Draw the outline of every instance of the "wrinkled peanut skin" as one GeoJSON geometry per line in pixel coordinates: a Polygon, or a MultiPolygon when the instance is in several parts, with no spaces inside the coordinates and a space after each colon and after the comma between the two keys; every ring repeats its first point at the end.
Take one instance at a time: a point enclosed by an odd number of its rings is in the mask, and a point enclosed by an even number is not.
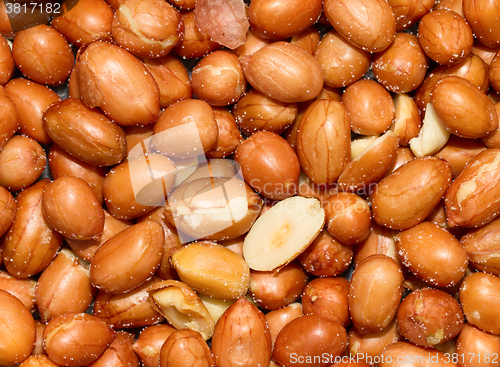
{"type": "Polygon", "coordinates": [[[142,284],[152,276],[158,268],[163,255],[164,233],[163,229],[158,222],[150,221],[146,221],[132,226],[117,234],[103,244],[92,258],[90,270],[90,277],[93,285],[101,290],[115,294],[129,291],[142,284]]]}
{"type": "Polygon", "coordinates": [[[11,274],[22,278],[26,278],[38,273],[48,266],[58,251],[62,244],[62,236],[49,226],[42,213],[42,195],[44,189],[50,180],[46,179],[35,184],[21,192],[17,197],[17,213],[13,223],[9,230],[5,235],[2,252],[3,260],[7,269],[11,274]]]}
{"type": "Polygon", "coordinates": [[[345,168],[350,158],[350,121],[347,111],[340,102],[331,100],[320,100],[312,103],[307,109],[302,117],[299,127],[299,131],[297,135],[297,153],[302,169],[313,183],[320,185],[329,186],[335,182],[345,168]]]}
{"type": "Polygon", "coordinates": [[[430,214],[450,185],[452,175],[449,163],[442,159],[431,157],[424,157],[411,160],[399,168],[380,182],[371,196],[373,218],[377,223],[392,229],[407,229],[417,224],[430,214]]]}
{"type": "Polygon", "coordinates": [[[326,0],[324,4],[324,12],[332,26],[345,38],[358,47],[370,52],[379,52],[385,49],[393,42],[396,32],[396,19],[388,2],[381,0],[326,0]]]}
{"type": "Polygon", "coordinates": [[[289,103],[306,101],[314,98],[321,92],[323,85],[323,74],[321,66],[317,60],[310,54],[299,47],[287,42],[276,42],[261,49],[250,55],[240,57],[240,61],[243,67],[244,74],[249,84],[262,93],[279,101],[289,103]]]}
{"type": "Polygon", "coordinates": [[[80,89],[82,100],[88,107],[99,107],[111,119],[118,124],[126,126],[135,125],[146,125],[154,122],[160,113],[159,100],[160,94],[158,85],[145,66],[137,59],[125,50],[115,45],[99,41],[90,44],[81,54],[75,65],[78,70],[80,89]]]}
{"type": "Polygon", "coordinates": [[[177,330],[170,334],[161,348],[160,357],[160,367],[212,367],[215,365],[212,353],[206,342],[198,332],[187,329],[185,330],[177,330]]]}
{"type": "Polygon", "coordinates": [[[270,332],[264,314],[242,296],[233,305],[229,307],[217,322],[212,340],[212,352],[217,366],[245,365],[259,366],[266,366],[270,363],[272,345],[270,332]],[[238,350],[238,353],[227,353],[231,350],[238,350]]]}

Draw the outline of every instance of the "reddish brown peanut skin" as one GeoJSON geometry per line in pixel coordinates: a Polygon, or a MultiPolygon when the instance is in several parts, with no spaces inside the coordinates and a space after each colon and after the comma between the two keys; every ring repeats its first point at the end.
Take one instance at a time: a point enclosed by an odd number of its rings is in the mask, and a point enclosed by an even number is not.
{"type": "Polygon", "coordinates": [[[488,90],[489,85],[488,76],[488,65],[476,55],[471,54],[462,61],[451,66],[442,65],[435,68],[429,73],[417,90],[415,96],[415,100],[421,112],[424,112],[427,104],[431,102],[431,97],[434,86],[441,78],[448,76],[456,76],[461,77],[470,81],[480,88],[485,94],[488,90]]]}
{"type": "Polygon", "coordinates": [[[392,123],[395,113],[393,100],[389,92],[381,85],[373,80],[363,79],[354,83],[347,87],[342,96],[342,102],[349,114],[352,131],[358,134],[365,135],[372,135],[381,134],[388,130],[392,123]]]}
{"type": "Polygon", "coordinates": [[[258,131],[265,130],[280,134],[288,127],[290,126],[297,117],[298,108],[296,103],[285,103],[272,99],[253,89],[247,92],[235,105],[232,112],[238,125],[242,132],[249,136],[258,131]]]}
{"type": "Polygon", "coordinates": [[[14,103],[19,114],[19,129],[20,133],[32,138],[40,143],[49,143],[53,141],[44,129],[42,118],[44,112],[51,104],[61,100],[59,96],[52,90],[45,86],[26,79],[13,79],[5,85],[5,91],[9,97],[14,103]]]}
{"type": "Polygon", "coordinates": [[[115,293],[123,293],[131,290],[143,283],[152,276],[159,266],[163,254],[164,232],[160,224],[157,222],[146,221],[135,225],[120,232],[104,243],[95,254],[91,262],[90,273],[90,277],[93,285],[98,288],[107,292],[115,293]]]}
{"type": "Polygon", "coordinates": [[[137,164],[144,161],[139,160],[129,160],[122,163],[110,170],[104,179],[103,186],[103,194],[104,200],[109,211],[113,216],[119,219],[133,219],[150,212],[158,205],[162,205],[165,201],[164,190],[157,190],[155,185],[159,182],[165,185],[166,192],[169,193],[173,190],[175,179],[176,168],[174,163],[168,157],[157,154],[148,154],[149,164],[137,164]],[[135,181],[136,187],[141,189],[136,196],[132,182],[132,177],[135,181]],[[142,192],[147,195],[138,203],[138,194],[142,192]],[[152,183],[152,178],[150,174],[150,168],[154,170],[156,179],[152,183]],[[151,188],[154,190],[147,190],[151,188]]]}
{"type": "Polygon", "coordinates": [[[496,363],[493,358],[488,358],[488,362],[485,358],[480,358],[479,356],[493,355],[493,353],[500,354],[500,336],[488,334],[469,324],[465,324],[460,334],[457,339],[456,346],[456,352],[461,356],[469,356],[469,358],[460,358],[457,364],[461,367],[488,367],[496,365],[496,363]]]}
{"type": "Polygon", "coordinates": [[[351,281],[349,295],[349,308],[353,324],[356,328],[362,332],[372,332],[382,330],[388,326],[395,316],[402,296],[402,284],[404,280],[403,274],[398,264],[392,259],[383,255],[372,255],[358,265],[353,274],[351,281]]]}
{"type": "Polygon", "coordinates": [[[435,3],[435,0],[388,0],[389,3],[396,18],[396,28],[398,32],[400,32],[408,28],[412,25],[419,21],[421,17],[431,10],[435,3]]]}
{"type": "Polygon", "coordinates": [[[345,38],[358,47],[370,52],[379,52],[385,49],[393,42],[396,32],[396,20],[394,15],[388,2],[380,0],[358,0],[354,1],[342,0],[327,0],[324,4],[324,12],[332,26],[345,38]]]}
{"type": "Polygon", "coordinates": [[[452,367],[456,366],[451,360],[448,355],[445,355],[444,353],[434,349],[421,347],[415,345],[407,342],[397,342],[390,345],[383,349],[381,353],[384,357],[383,361],[379,365],[379,367],[432,367],[430,366],[439,367],[452,367]]]}
{"type": "Polygon", "coordinates": [[[132,221],[118,219],[112,216],[106,208],[104,211],[105,219],[103,231],[101,237],[97,240],[88,240],[84,241],[65,238],[65,241],[76,254],[84,260],[90,262],[98,249],[101,245],[113,236],[118,233],[129,227],[133,224],[132,221]]]}
{"type": "Polygon", "coordinates": [[[270,362],[272,346],[270,332],[264,314],[248,301],[244,297],[240,297],[233,305],[229,307],[219,319],[216,324],[214,334],[212,338],[212,351],[216,365],[224,366],[239,365],[267,366],[270,362]],[[238,350],[238,353],[227,353],[232,350],[238,350]]]}
{"type": "Polygon", "coordinates": [[[187,329],[174,331],[166,340],[161,349],[160,356],[160,367],[183,367],[187,366],[192,367],[211,367],[215,366],[213,357],[209,347],[199,332],[187,329]]]}
{"type": "Polygon", "coordinates": [[[41,275],[36,285],[35,298],[41,319],[45,323],[56,316],[71,312],[85,312],[92,302],[96,292],[91,284],[89,275],[88,264],[86,266],[71,250],[63,249],[41,275]]]}
{"type": "Polygon", "coordinates": [[[12,75],[14,71],[14,63],[11,50],[9,44],[3,35],[0,39],[0,85],[4,85],[8,82],[12,75]]]}
{"type": "Polygon", "coordinates": [[[148,287],[149,288],[162,279],[154,277],[141,285],[126,293],[116,294],[116,295],[100,291],[97,294],[95,298],[93,314],[106,322],[110,326],[115,329],[130,328],[148,326],[157,324],[165,320],[160,314],[155,311],[149,299],[148,287]]]}
{"type": "MultiPolygon", "coordinates": [[[[213,111],[211,107],[207,102],[197,99],[187,99],[175,103],[171,105],[163,111],[153,127],[153,133],[157,136],[153,136],[152,144],[155,151],[163,153],[170,157],[184,158],[198,155],[211,149],[216,143],[218,136],[218,130],[213,111]],[[181,128],[187,124],[194,124],[191,128],[196,128],[198,135],[190,135],[190,140],[194,143],[186,145],[183,140],[186,139],[185,132],[181,128]]],[[[191,134],[195,133],[190,131],[191,134]]]]}
{"type": "Polygon", "coordinates": [[[256,89],[267,96],[282,102],[303,102],[314,98],[320,93],[324,83],[322,69],[319,63],[311,54],[297,46],[287,42],[275,42],[248,56],[242,56],[240,59],[246,80],[256,89]]]}
{"type": "Polygon", "coordinates": [[[354,248],[354,265],[356,266],[369,256],[376,254],[380,254],[385,255],[400,263],[395,247],[394,238],[397,232],[394,230],[381,226],[376,223],[372,223],[372,227],[369,236],[354,248]]]}
{"type": "Polygon", "coordinates": [[[277,337],[272,355],[273,359],[285,367],[299,366],[300,367],[312,366],[325,367],[330,365],[330,358],[334,358],[343,354],[347,344],[347,334],[344,328],[338,323],[332,320],[315,315],[305,315],[293,320],[283,327],[277,337]],[[317,361],[317,357],[313,365],[310,361],[315,356],[320,356],[324,353],[330,357],[325,360],[317,361]]]}
{"type": "Polygon", "coordinates": [[[500,275],[500,260],[498,255],[500,252],[499,240],[500,230],[500,218],[498,218],[485,225],[471,231],[461,237],[460,241],[468,255],[469,259],[469,264],[476,269],[496,275],[500,275]]]}
{"type": "Polygon", "coordinates": [[[235,155],[235,161],[241,165],[244,180],[251,187],[259,193],[268,198],[276,200],[281,200],[289,197],[295,194],[297,190],[300,173],[300,165],[298,157],[287,141],[277,134],[266,131],[262,131],[254,134],[239,145],[236,150],[235,155]]]}
{"type": "Polygon", "coordinates": [[[349,281],[341,277],[326,277],[324,278],[317,278],[308,283],[302,295],[302,305],[304,314],[311,314],[320,316],[331,319],[346,327],[350,324],[350,318],[348,302],[348,298],[350,287],[349,281]]]}
{"type": "Polygon", "coordinates": [[[12,195],[8,190],[3,187],[0,187],[0,238],[8,230],[15,218],[17,209],[16,201],[12,195]]]}
{"type": "Polygon", "coordinates": [[[440,344],[457,336],[461,331],[463,327],[464,317],[458,302],[446,292],[435,289],[427,288],[422,288],[411,293],[402,301],[399,307],[397,315],[398,328],[401,334],[407,339],[417,345],[428,347],[440,344]]]}
{"type": "Polygon", "coordinates": [[[16,65],[24,75],[38,83],[52,85],[57,85],[61,84],[67,80],[69,76],[74,63],[74,57],[69,44],[63,36],[53,28],[43,24],[38,26],[27,29],[18,33],[15,38],[13,44],[13,57],[16,65]]]}
{"type": "Polygon", "coordinates": [[[34,140],[25,136],[19,135],[15,135],[7,142],[0,152],[0,185],[13,192],[21,190],[31,185],[41,176],[46,165],[46,155],[42,147],[34,140]]]}
{"type": "Polygon", "coordinates": [[[17,197],[17,213],[13,223],[9,230],[5,235],[3,242],[2,254],[4,263],[6,268],[11,274],[21,278],[26,278],[36,274],[46,268],[50,263],[58,251],[62,244],[62,236],[49,226],[44,217],[42,211],[42,197],[43,191],[50,180],[45,179],[22,191],[17,197]]]}
{"type": "Polygon", "coordinates": [[[412,160],[400,167],[380,182],[371,196],[373,219],[379,224],[392,229],[407,229],[417,224],[430,214],[450,185],[452,176],[450,164],[443,159],[431,157],[424,157],[412,160]]]}
{"type": "Polygon", "coordinates": [[[118,46],[100,41],[96,41],[90,44],[81,54],[76,64],[78,71],[82,101],[90,107],[99,107],[111,119],[118,124],[126,126],[135,125],[146,125],[154,122],[159,114],[159,88],[157,83],[144,65],[132,55],[118,46]]]}
{"type": "Polygon", "coordinates": [[[443,65],[453,65],[463,60],[471,51],[474,39],[471,28],[465,19],[456,13],[446,9],[440,9],[426,14],[420,21],[418,29],[418,39],[421,47],[429,58],[443,65]]]}
{"type": "Polygon", "coordinates": [[[498,47],[500,44],[500,26],[498,22],[498,18],[500,15],[500,8],[496,2],[491,0],[463,0],[463,9],[464,15],[476,37],[483,44],[490,47],[498,47]]]}
{"type": "Polygon", "coordinates": [[[345,245],[337,240],[329,234],[326,230],[322,230],[313,242],[300,254],[298,258],[302,266],[307,272],[316,276],[326,277],[330,277],[338,275],[344,272],[350,265],[353,255],[352,246],[345,245]]]}
{"type": "Polygon", "coordinates": [[[213,106],[226,106],[236,102],[242,95],[245,91],[247,83],[243,74],[243,70],[238,58],[233,52],[217,50],[204,57],[192,70],[192,88],[197,97],[205,101],[213,106]]]}
{"type": "Polygon", "coordinates": [[[31,353],[34,347],[35,339],[35,322],[29,310],[23,304],[23,303],[14,296],[5,291],[0,290],[0,302],[2,306],[0,310],[0,364],[4,366],[10,366],[21,362],[27,358],[31,353]]]}
{"type": "Polygon", "coordinates": [[[302,117],[299,127],[299,131],[297,135],[297,153],[302,169],[313,183],[326,187],[334,183],[345,168],[350,158],[350,121],[347,111],[340,101],[328,100],[319,100],[312,103],[307,109],[302,117]]]}
{"type": "Polygon", "coordinates": [[[289,305],[283,308],[266,313],[265,317],[270,331],[273,347],[276,340],[277,336],[284,326],[293,320],[303,315],[301,303],[296,302],[289,305]]]}
{"type": "Polygon", "coordinates": [[[367,202],[358,195],[351,193],[338,193],[329,197],[323,205],[325,212],[327,229],[329,233],[341,242],[345,244],[352,245],[356,244],[364,240],[369,234],[371,226],[371,211],[367,202]]]}
{"type": "Polygon", "coordinates": [[[258,0],[251,2],[248,10],[249,21],[253,31],[261,37],[275,39],[281,39],[293,36],[303,31],[317,21],[321,13],[322,7],[322,2],[317,0],[311,0],[305,1],[295,0],[291,2],[285,2],[277,0],[258,0]]]}
{"type": "Polygon", "coordinates": [[[370,66],[371,57],[370,53],[355,46],[345,39],[336,30],[331,30],[322,38],[315,54],[315,58],[318,60],[322,67],[324,75],[325,85],[336,88],[341,87],[345,87],[362,78],[368,70],[370,66]]]}
{"type": "Polygon", "coordinates": [[[42,208],[45,218],[51,227],[66,237],[80,240],[99,239],[102,233],[104,225],[104,212],[95,194],[85,180],[76,177],[66,176],[57,179],[48,184],[44,189],[42,200],[42,208]],[[78,212],[73,211],[78,207],[78,212]],[[86,219],[82,222],[82,217],[86,219]]]}
{"type": "Polygon", "coordinates": [[[268,310],[275,310],[286,306],[294,302],[299,298],[307,283],[308,279],[307,273],[302,268],[300,263],[294,261],[277,270],[269,271],[250,271],[251,278],[249,291],[257,305],[262,308],[268,310]]]}
{"type": "Polygon", "coordinates": [[[141,362],[144,367],[155,367],[159,366],[160,360],[160,352],[163,345],[169,335],[176,331],[175,327],[165,324],[149,326],[141,331],[137,339],[133,345],[133,350],[138,356],[141,362]]]}
{"type": "Polygon", "coordinates": [[[498,310],[497,303],[500,296],[500,278],[495,275],[477,272],[470,275],[465,278],[461,285],[459,295],[463,311],[466,318],[469,323],[491,334],[500,335],[500,320],[498,316],[498,310]]]}
{"type": "Polygon", "coordinates": [[[104,0],[79,0],[73,8],[71,12],[66,12],[51,21],[51,26],[64,35],[67,40],[78,47],[86,45],[97,40],[107,40],[111,38],[111,25],[113,18],[113,12],[109,5],[104,0]]]}
{"type": "Polygon", "coordinates": [[[36,332],[35,345],[33,350],[32,355],[38,355],[43,354],[41,355],[46,355],[46,353],[43,344],[43,332],[45,328],[45,324],[43,323],[39,320],[35,320],[35,328],[36,332]]]}
{"type": "Polygon", "coordinates": [[[369,333],[361,333],[354,327],[350,328],[348,335],[348,344],[349,342],[348,350],[351,355],[356,355],[360,356],[360,360],[365,361],[380,355],[382,350],[387,346],[396,342],[401,339],[400,335],[398,331],[396,319],[394,319],[386,328],[381,331],[369,333]]]}
{"type": "Polygon", "coordinates": [[[51,105],[43,114],[43,121],[44,127],[48,134],[54,142],[71,155],[87,163],[98,166],[108,166],[116,164],[122,161],[126,153],[127,148],[126,145],[125,133],[120,127],[109,119],[97,109],[92,109],[86,106],[78,99],[73,98],[69,98],[51,105]]]}
{"type": "Polygon", "coordinates": [[[100,356],[97,360],[88,365],[88,367],[119,367],[125,365],[129,367],[140,367],[139,359],[132,347],[135,339],[133,334],[125,331],[117,331],[116,337],[106,350],[100,356]]]}
{"type": "Polygon", "coordinates": [[[396,237],[396,248],[403,263],[407,267],[420,278],[427,282],[437,286],[446,287],[451,286],[458,283],[465,273],[468,262],[467,254],[465,250],[458,240],[450,233],[445,229],[435,223],[427,222],[423,222],[411,228],[399,233],[396,237]]]}
{"type": "Polygon", "coordinates": [[[301,32],[293,36],[290,42],[302,48],[314,56],[321,38],[321,36],[316,26],[313,25],[301,32]]]}
{"type": "Polygon", "coordinates": [[[493,102],[471,82],[465,79],[453,76],[449,76],[438,81],[432,91],[431,102],[442,125],[450,132],[461,137],[468,138],[478,138],[483,137],[494,131],[498,128],[498,117],[493,102]]]}
{"type": "Polygon", "coordinates": [[[52,144],[49,153],[49,166],[51,175],[55,179],[62,177],[71,176],[80,178],[87,182],[95,194],[100,204],[104,203],[103,202],[102,188],[105,175],[107,173],[107,169],[102,167],[98,167],[84,162],[70,155],[56,144],[52,144]]]}
{"type": "Polygon", "coordinates": [[[193,94],[190,77],[186,68],[174,55],[170,54],[162,58],[156,59],[142,59],[142,61],[157,82],[160,92],[160,108],[165,108],[178,101],[191,98],[193,94]]]}
{"type": "Polygon", "coordinates": [[[16,132],[19,128],[20,124],[18,111],[15,105],[6,93],[4,87],[0,87],[0,107],[2,110],[2,115],[0,118],[0,151],[7,142],[16,132]]]}
{"type": "Polygon", "coordinates": [[[489,149],[478,154],[466,167],[452,184],[444,197],[448,224],[453,227],[457,226],[464,227],[478,227],[490,222],[500,214],[500,191],[498,183],[500,180],[500,169],[499,165],[500,157],[500,149],[489,149]]]}
{"type": "Polygon", "coordinates": [[[59,367],[59,365],[50,360],[50,358],[46,355],[32,355],[28,357],[28,358],[18,365],[20,367],[59,367]]]}
{"type": "Polygon", "coordinates": [[[372,66],[376,79],[386,88],[391,92],[400,93],[406,93],[414,90],[421,84],[425,77],[429,63],[426,56],[420,46],[416,36],[408,33],[398,33],[393,43],[388,48],[374,56],[372,66]]]}
{"type": "Polygon", "coordinates": [[[220,49],[223,46],[218,43],[211,40],[209,35],[201,33],[195,23],[194,11],[189,11],[182,14],[184,26],[184,39],[172,50],[176,55],[183,58],[200,58],[213,51],[220,49]]]}
{"type": "Polygon", "coordinates": [[[8,292],[13,295],[21,301],[29,311],[34,312],[36,304],[35,301],[35,289],[37,282],[36,280],[30,278],[24,279],[16,277],[12,275],[7,272],[2,270],[0,273],[0,289],[8,292]]]}
{"type": "Polygon", "coordinates": [[[218,130],[218,135],[217,140],[213,147],[208,151],[205,154],[207,158],[222,158],[235,153],[237,146],[244,140],[233,115],[228,110],[222,107],[215,107],[213,110],[218,130]]]}
{"type": "Polygon", "coordinates": [[[477,139],[471,139],[461,138],[454,135],[451,135],[446,145],[434,155],[440,158],[447,160],[451,165],[453,178],[456,178],[466,166],[468,162],[481,152],[487,149],[486,145],[477,139]]]}
{"type": "Polygon", "coordinates": [[[378,139],[378,143],[348,163],[345,169],[340,176],[337,183],[342,191],[358,191],[361,195],[369,192],[371,186],[382,178],[389,170],[396,159],[399,143],[398,138],[391,132],[387,132],[384,136],[378,139]]]}
{"type": "Polygon", "coordinates": [[[44,340],[44,346],[47,353],[51,360],[60,365],[71,367],[81,366],[86,365],[94,361],[100,356],[116,337],[116,332],[97,317],[84,313],[67,313],[53,319],[47,324],[43,334],[44,340]]]}

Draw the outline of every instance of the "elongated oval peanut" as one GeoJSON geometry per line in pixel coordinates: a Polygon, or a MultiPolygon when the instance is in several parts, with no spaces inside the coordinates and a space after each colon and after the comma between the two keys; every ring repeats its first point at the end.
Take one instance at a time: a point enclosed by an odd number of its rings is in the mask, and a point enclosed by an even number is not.
{"type": "Polygon", "coordinates": [[[79,78],[82,101],[90,107],[99,107],[110,119],[123,126],[136,125],[146,125],[154,122],[160,113],[159,100],[160,96],[158,84],[142,63],[127,51],[113,44],[100,41],[96,41],[90,44],[81,54],[76,63],[79,78]]]}
{"type": "Polygon", "coordinates": [[[320,100],[312,103],[304,113],[299,125],[299,131],[297,135],[297,153],[302,169],[313,183],[326,186],[333,184],[338,178],[346,167],[350,157],[350,121],[347,112],[341,102],[330,100],[320,100]]]}
{"type": "Polygon", "coordinates": [[[396,20],[389,3],[383,0],[327,0],[324,4],[324,12],[332,26],[345,38],[358,47],[371,52],[379,52],[387,48],[394,40],[396,33],[396,20]]]}
{"type": "Polygon", "coordinates": [[[50,106],[43,114],[43,121],[44,127],[48,134],[55,143],[70,154],[87,163],[99,166],[108,166],[116,164],[122,161],[126,153],[126,143],[124,131],[97,109],[92,109],[86,106],[78,99],[70,98],[56,103],[50,106]]]}
{"type": "Polygon", "coordinates": [[[46,268],[50,263],[58,251],[62,244],[62,236],[49,226],[42,213],[42,197],[44,189],[50,180],[46,179],[39,182],[22,191],[17,197],[17,213],[13,223],[9,230],[5,235],[2,252],[3,259],[6,269],[12,274],[18,277],[26,278],[36,274],[46,268]]]}
{"type": "Polygon", "coordinates": [[[436,286],[447,287],[458,283],[465,273],[467,266],[467,255],[463,247],[457,239],[445,229],[435,223],[427,222],[423,222],[415,226],[400,233],[396,237],[396,248],[403,263],[406,266],[421,279],[436,286]],[[428,257],[429,252],[433,254],[432,257],[428,257]]]}
{"type": "Polygon", "coordinates": [[[320,93],[323,86],[323,74],[321,66],[317,60],[310,54],[299,47],[287,42],[276,42],[263,48],[251,55],[243,56],[240,59],[246,79],[252,86],[260,92],[270,97],[282,102],[303,102],[314,98],[320,93]]]}
{"type": "Polygon", "coordinates": [[[407,229],[417,224],[430,214],[450,185],[452,175],[449,163],[442,159],[431,157],[425,157],[412,160],[399,168],[380,182],[371,195],[373,217],[376,222],[384,226],[395,229],[407,229]]]}
{"type": "Polygon", "coordinates": [[[404,280],[403,274],[398,264],[392,259],[383,255],[372,255],[359,264],[352,275],[349,294],[349,308],[353,324],[360,332],[373,332],[382,330],[389,325],[396,315],[397,310],[402,296],[402,284],[404,280]]]}
{"type": "Polygon", "coordinates": [[[48,184],[44,189],[42,200],[42,208],[45,218],[51,227],[66,237],[82,240],[99,239],[102,233],[104,225],[104,211],[98,201],[97,197],[87,182],[80,178],[69,176],[65,176],[57,179],[48,184]],[[86,221],[82,221],[82,217],[86,218],[86,221]],[[78,208],[77,212],[72,209],[78,208]]]}
{"type": "Polygon", "coordinates": [[[131,290],[140,285],[153,276],[160,264],[163,252],[164,237],[164,233],[163,229],[159,223],[155,221],[145,221],[128,228],[112,237],[101,246],[92,259],[90,270],[90,277],[93,285],[98,288],[107,292],[116,293],[123,293],[131,290]]]}
{"type": "Polygon", "coordinates": [[[244,297],[240,297],[233,305],[229,307],[218,321],[215,327],[214,335],[212,339],[212,350],[216,364],[221,366],[240,365],[265,366],[269,364],[271,356],[272,345],[270,332],[264,314],[248,301],[244,297]],[[238,350],[238,353],[227,353],[232,350],[238,350]]]}
{"type": "Polygon", "coordinates": [[[438,81],[432,91],[431,102],[442,125],[450,132],[461,137],[468,138],[478,138],[483,137],[494,131],[498,128],[498,117],[493,103],[488,97],[471,82],[463,78],[452,76],[448,76],[438,81]]]}

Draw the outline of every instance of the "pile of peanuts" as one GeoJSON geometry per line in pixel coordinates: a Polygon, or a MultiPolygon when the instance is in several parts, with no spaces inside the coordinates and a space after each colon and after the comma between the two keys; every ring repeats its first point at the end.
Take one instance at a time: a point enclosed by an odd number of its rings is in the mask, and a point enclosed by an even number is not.
{"type": "Polygon", "coordinates": [[[446,367],[491,367],[500,365],[500,37],[500,0],[250,0],[81,0],[61,4],[42,2],[36,7],[0,3],[0,334],[0,366],[289,367],[446,367]],[[67,86],[68,97],[57,94],[67,86]]]}

